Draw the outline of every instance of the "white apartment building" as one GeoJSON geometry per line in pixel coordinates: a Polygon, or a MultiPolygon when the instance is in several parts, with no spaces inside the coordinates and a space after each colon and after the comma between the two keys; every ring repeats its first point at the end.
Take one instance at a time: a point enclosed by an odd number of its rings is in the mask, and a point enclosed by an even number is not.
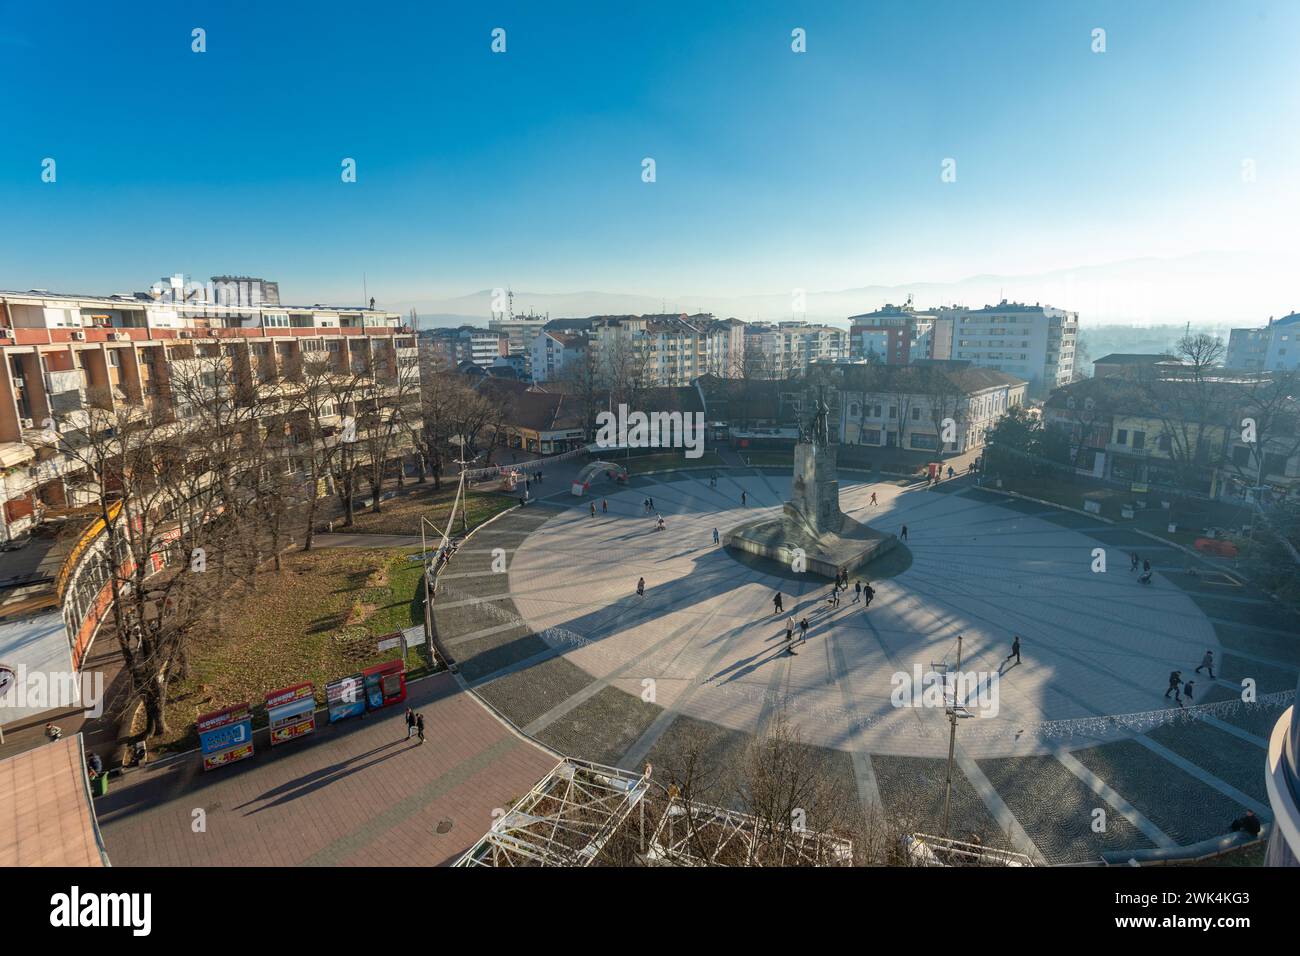
{"type": "Polygon", "coordinates": [[[1258,329],[1245,328],[1231,329],[1225,362],[1228,368],[1266,371],[1279,371],[1300,369],[1300,312],[1294,312],[1277,320],[1270,318],[1267,325],[1258,329]]]}
{"type": "Polygon", "coordinates": [[[976,310],[961,310],[954,317],[951,359],[968,361],[977,366],[1004,372],[1027,381],[1031,397],[1044,397],[1056,388],[1073,380],[1078,314],[1036,304],[1003,302],[976,310]]]}
{"type": "Polygon", "coordinates": [[[587,354],[588,342],[587,337],[580,333],[555,331],[543,331],[534,338],[530,347],[530,367],[533,381],[539,383],[555,381],[563,376],[566,369],[580,360],[587,354]]]}
{"type": "Polygon", "coordinates": [[[763,357],[764,377],[779,379],[789,378],[806,370],[811,363],[841,361],[848,357],[849,334],[845,330],[829,326],[811,324],[801,321],[785,321],[777,323],[751,323],[746,327],[747,342],[755,342],[763,357]]]}

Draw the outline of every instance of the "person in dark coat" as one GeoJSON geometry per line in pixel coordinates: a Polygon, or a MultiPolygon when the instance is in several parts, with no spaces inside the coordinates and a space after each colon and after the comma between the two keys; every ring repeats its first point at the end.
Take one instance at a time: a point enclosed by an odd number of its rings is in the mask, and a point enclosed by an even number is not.
{"type": "Polygon", "coordinates": [[[422,713],[416,715],[416,724],[418,733],[419,743],[422,744],[425,742],[425,722],[422,713]]]}
{"type": "Polygon", "coordinates": [[[1004,661],[1004,664],[1009,661],[1014,657],[1017,664],[1021,663],[1021,643],[1019,635],[1013,635],[1013,642],[1011,652],[1004,661]]]}
{"type": "Polygon", "coordinates": [[[406,710],[405,718],[407,729],[406,739],[409,739],[416,728],[416,717],[413,710],[409,706],[406,710]]]}

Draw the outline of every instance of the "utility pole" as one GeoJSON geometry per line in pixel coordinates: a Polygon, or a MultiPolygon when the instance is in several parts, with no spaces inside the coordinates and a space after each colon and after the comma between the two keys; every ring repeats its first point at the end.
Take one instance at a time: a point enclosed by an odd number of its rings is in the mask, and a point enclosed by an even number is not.
{"type": "MultiPolygon", "coordinates": [[[[961,665],[962,635],[957,636],[957,662],[955,678],[952,683],[953,693],[952,706],[947,710],[950,723],[950,737],[944,807],[943,833],[945,838],[950,838],[950,821],[951,799],[955,751],[955,742],[957,723],[957,691],[961,678],[961,665]]],[[[951,672],[945,671],[945,681],[951,672]]]]}

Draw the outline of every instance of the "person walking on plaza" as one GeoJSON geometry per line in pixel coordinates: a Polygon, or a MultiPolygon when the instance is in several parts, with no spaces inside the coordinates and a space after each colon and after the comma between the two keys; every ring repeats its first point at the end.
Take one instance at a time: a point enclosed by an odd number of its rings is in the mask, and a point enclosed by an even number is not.
{"type": "Polygon", "coordinates": [[[649,510],[653,512],[655,508],[654,502],[652,497],[648,498],[649,504],[649,510]]]}
{"type": "Polygon", "coordinates": [[[1142,564],[1143,572],[1149,575],[1151,571],[1151,567],[1150,563],[1148,559],[1143,559],[1142,564]]]}
{"type": "Polygon", "coordinates": [[[774,604],[774,613],[777,614],[783,613],[782,592],[776,591],[773,598],[774,604]]]}
{"type": "Polygon", "coordinates": [[[947,469],[947,476],[950,480],[955,477],[955,472],[951,464],[947,469]]]}
{"type": "Polygon", "coordinates": [[[594,502],[590,502],[590,517],[594,519],[596,516],[596,510],[594,502]]]}
{"type": "Polygon", "coordinates": [[[870,502],[869,502],[871,506],[878,506],[877,496],[876,492],[873,491],[870,496],[870,502]]]}
{"type": "Polygon", "coordinates": [[[908,540],[908,527],[904,524],[901,528],[900,536],[901,540],[906,541],[908,540]]]}
{"type": "Polygon", "coordinates": [[[409,740],[411,736],[415,731],[416,727],[416,721],[415,712],[409,706],[406,710],[405,718],[407,729],[406,739],[409,740]]]}
{"type": "Polygon", "coordinates": [[[860,580],[855,583],[854,589],[855,591],[855,595],[851,603],[858,603],[862,595],[862,584],[860,580]]]}
{"type": "Polygon", "coordinates": [[[747,506],[747,491],[742,490],[741,496],[741,500],[742,506],[747,506]]]}
{"type": "Polygon", "coordinates": [[[422,745],[425,741],[425,722],[422,713],[418,713],[416,716],[416,724],[419,742],[422,745]]]}
{"type": "Polygon", "coordinates": [[[637,584],[636,591],[639,597],[644,597],[645,591],[645,582],[644,577],[640,577],[637,584]]]}
{"type": "Polygon", "coordinates": [[[608,506],[607,499],[602,499],[602,513],[608,513],[608,506]]]}
{"type": "Polygon", "coordinates": [[[793,646],[794,621],[792,616],[787,618],[785,636],[786,648],[791,654],[795,653],[793,646]]]}
{"type": "Polygon", "coordinates": [[[1183,686],[1183,697],[1190,703],[1194,703],[1193,697],[1194,687],[1194,681],[1188,679],[1183,686]]]}
{"type": "Polygon", "coordinates": [[[875,594],[874,588],[868,582],[863,585],[863,590],[864,610],[869,608],[870,604],[874,598],[875,594]]]}
{"type": "Polygon", "coordinates": [[[1130,552],[1131,566],[1131,571],[1135,571],[1138,569],[1140,561],[1139,557],[1136,552],[1130,552]]]}
{"type": "Polygon", "coordinates": [[[1169,685],[1164,695],[1165,699],[1169,697],[1171,693],[1181,702],[1180,688],[1182,683],[1181,678],[1181,672],[1177,671],[1172,671],[1169,676],[1169,685]]]}
{"type": "Polygon", "coordinates": [[[1199,674],[1203,668],[1208,669],[1208,675],[1212,681],[1216,678],[1213,670],[1214,662],[1212,650],[1207,649],[1200,664],[1195,669],[1195,673],[1199,674]]]}
{"type": "Polygon", "coordinates": [[[801,632],[800,643],[806,642],[806,637],[809,626],[806,616],[799,621],[799,627],[801,632]]]}
{"type": "Polygon", "coordinates": [[[718,529],[714,528],[712,533],[713,535],[713,541],[714,545],[718,545],[720,543],[720,539],[718,529]]]}
{"type": "Polygon", "coordinates": [[[1019,635],[1013,635],[1013,641],[1010,654],[1004,659],[1003,666],[1014,657],[1017,664],[1021,664],[1021,643],[1019,635]]]}

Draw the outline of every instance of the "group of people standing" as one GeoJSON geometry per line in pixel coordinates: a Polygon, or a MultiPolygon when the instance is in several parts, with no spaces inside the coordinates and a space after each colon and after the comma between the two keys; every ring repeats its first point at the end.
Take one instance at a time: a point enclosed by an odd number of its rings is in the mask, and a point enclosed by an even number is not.
{"type": "MultiPolygon", "coordinates": [[[[1179,707],[1185,707],[1184,700],[1194,703],[1194,683],[1192,679],[1183,680],[1181,671],[1175,670],[1170,672],[1168,686],[1164,696],[1167,700],[1171,695],[1179,707]]],[[[1194,673],[1199,675],[1204,669],[1211,680],[1216,679],[1214,672],[1214,656],[1212,650],[1206,649],[1200,664],[1195,668],[1194,673]]]]}

